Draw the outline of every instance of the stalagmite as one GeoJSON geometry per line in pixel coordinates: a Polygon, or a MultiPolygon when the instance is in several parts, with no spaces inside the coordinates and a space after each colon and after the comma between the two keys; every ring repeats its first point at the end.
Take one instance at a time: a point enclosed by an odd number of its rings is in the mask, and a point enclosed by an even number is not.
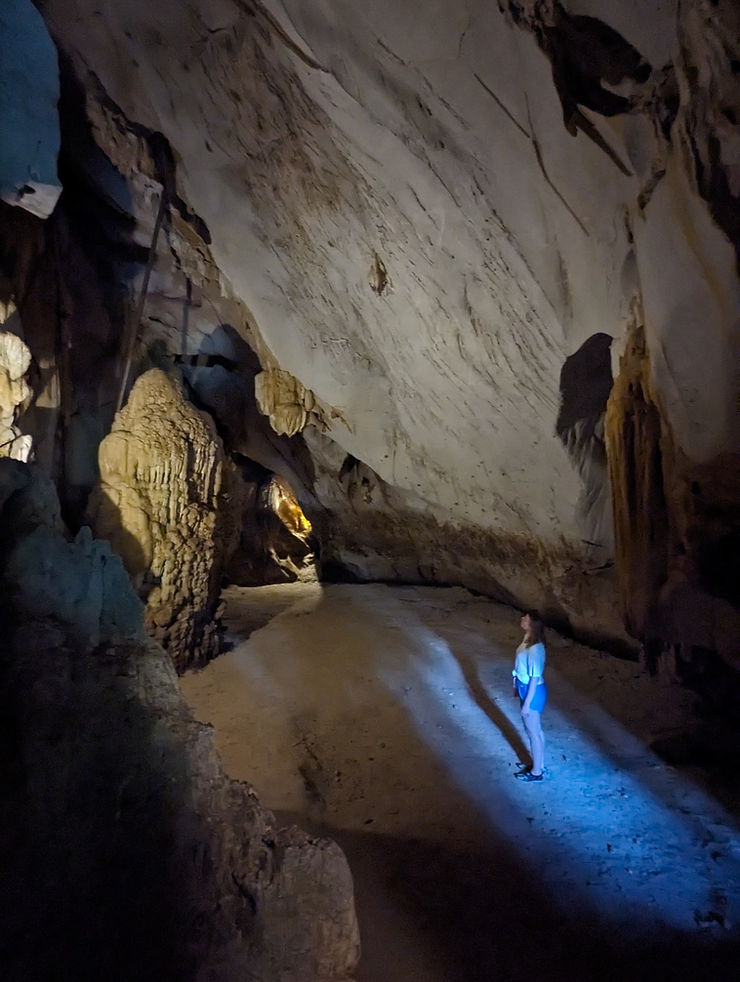
{"type": "Polygon", "coordinates": [[[109,540],[121,557],[147,605],[146,622],[153,636],[166,647],[179,671],[206,661],[218,651],[217,627],[214,622],[222,572],[235,543],[235,529],[223,478],[229,466],[211,418],[188,403],[179,383],[155,368],[138,379],[123,410],[117,415],[110,434],[100,445],[100,484],[91,498],[90,517],[97,534],[109,540]]]}

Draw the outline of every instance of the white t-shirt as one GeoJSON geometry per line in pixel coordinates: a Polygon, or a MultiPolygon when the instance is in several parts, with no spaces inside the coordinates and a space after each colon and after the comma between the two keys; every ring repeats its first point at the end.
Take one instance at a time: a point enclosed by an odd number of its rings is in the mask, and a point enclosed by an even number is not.
{"type": "Polygon", "coordinates": [[[537,680],[536,685],[544,684],[544,670],[546,657],[545,646],[542,642],[527,647],[521,646],[517,650],[515,661],[515,666],[512,673],[523,685],[528,685],[532,676],[537,680]]]}

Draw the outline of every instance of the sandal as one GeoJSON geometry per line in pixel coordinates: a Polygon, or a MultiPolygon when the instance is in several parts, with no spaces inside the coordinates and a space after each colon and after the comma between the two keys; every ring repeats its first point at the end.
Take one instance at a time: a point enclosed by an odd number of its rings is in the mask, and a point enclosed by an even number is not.
{"type": "Polygon", "coordinates": [[[528,782],[538,782],[544,780],[544,774],[542,773],[535,775],[530,771],[526,771],[516,775],[517,778],[523,781],[528,782]]]}

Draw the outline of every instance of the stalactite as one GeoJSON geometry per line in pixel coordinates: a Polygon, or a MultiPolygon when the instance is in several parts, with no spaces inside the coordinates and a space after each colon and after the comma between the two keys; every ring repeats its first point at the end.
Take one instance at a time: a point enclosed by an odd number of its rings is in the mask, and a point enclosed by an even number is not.
{"type": "Polygon", "coordinates": [[[680,650],[680,659],[670,658],[673,670],[702,690],[706,688],[707,665],[716,663],[740,669],[737,641],[740,631],[737,507],[740,491],[740,457],[725,453],[706,463],[693,463],[677,447],[651,386],[650,357],[638,311],[606,410],[606,441],[614,517],[615,551],[621,608],[629,632],[643,642],[648,668],[655,670],[659,653],[680,650]]]}
{"type": "Polygon", "coordinates": [[[652,605],[667,575],[668,561],[669,523],[664,488],[660,411],[651,397],[649,381],[650,365],[643,327],[639,326],[633,329],[620,364],[620,371],[608,400],[605,429],[614,521],[615,552],[622,611],[629,631],[638,638],[644,635],[652,605]]]}

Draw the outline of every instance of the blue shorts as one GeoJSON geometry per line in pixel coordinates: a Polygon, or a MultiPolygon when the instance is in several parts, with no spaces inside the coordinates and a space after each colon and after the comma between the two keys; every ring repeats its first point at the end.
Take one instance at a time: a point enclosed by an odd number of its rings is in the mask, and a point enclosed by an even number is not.
{"type": "MultiPolygon", "coordinates": [[[[530,705],[530,709],[541,713],[545,707],[547,699],[547,686],[544,682],[536,686],[530,705]]],[[[526,697],[529,686],[524,684],[517,678],[516,680],[517,690],[522,705],[526,697]]]]}

